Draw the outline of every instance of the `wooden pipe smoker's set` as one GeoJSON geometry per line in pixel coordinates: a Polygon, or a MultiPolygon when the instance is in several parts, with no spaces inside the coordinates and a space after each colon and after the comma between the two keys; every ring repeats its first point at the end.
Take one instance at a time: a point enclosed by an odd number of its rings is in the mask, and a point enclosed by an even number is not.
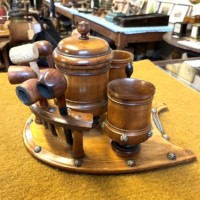
{"type": "MultiPolygon", "coordinates": [[[[105,40],[95,37],[86,35],[90,31],[88,22],[81,22],[78,26],[79,36],[74,36],[63,39],[53,51],[51,44],[46,41],[41,41],[30,44],[12,48],[10,51],[10,58],[13,63],[18,65],[10,66],[8,72],[8,78],[11,84],[17,84],[16,91],[18,97],[25,105],[30,106],[32,113],[25,126],[23,134],[24,143],[29,152],[35,157],[44,162],[56,167],[76,172],[99,174],[112,174],[139,171],[173,165],[177,160],[179,163],[195,159],[194,155],[187,156],[187,159],[181,155],[183,150],[173,145],[166,140],[158,133],[151,137],[153,133],[158,131],[152,121],[152,103],[155,92],[155,88],[153,84],[144,80],[135,79],[130,77],[133,71],[132,63],[133,61],[133,55],[126,51],[112,50],[105,40]],[[43,56],[47,57],[49,68],[39,69],[36,63],[39,56],[43,56]],[[157,151],[160,145],[166,145],[163,152],[157,151]],[[30,67],[24,64],[29,63],[30,67]],[[175,159],[178,155],[179,159],[175,159]]],[[[157,106],[158,110],[167,107],[162,105],[157,106]]]]}

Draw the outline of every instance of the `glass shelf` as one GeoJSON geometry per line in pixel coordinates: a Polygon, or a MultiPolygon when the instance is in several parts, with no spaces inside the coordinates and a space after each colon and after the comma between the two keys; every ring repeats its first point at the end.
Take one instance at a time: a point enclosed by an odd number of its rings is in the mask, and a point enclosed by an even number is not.
{"type": "Polygon", "coordinates": [[[186,85],[196,90],[196,91],[200,92],[200,57],[196,57],[192,58],[184,59],[179,59],[160,61],[156,61],[154,62],[155,64],[156,65],[172,76],[186,85]]]}

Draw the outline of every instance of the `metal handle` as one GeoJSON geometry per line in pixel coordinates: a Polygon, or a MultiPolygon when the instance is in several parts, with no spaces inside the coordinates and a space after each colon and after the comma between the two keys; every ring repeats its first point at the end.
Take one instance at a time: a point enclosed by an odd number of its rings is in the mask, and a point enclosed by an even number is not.
{"type": "Polygon", "coordinates": [[[165,132],[160,120],[158,115],[157,110],[156,108],[152,108],[152,112],[153,120],[156,126],[162,134],[163,133],[165,132]]]}
{"type": "Polygon", "coordinates": [[[156,126],[162,135],[164,139],[165,138],[166,140],[170,140],[170,137],[166,134],[162,124],[159,118],[158,113],[156,108],[152,108],[152,114],[153,120],[156,126]]]}

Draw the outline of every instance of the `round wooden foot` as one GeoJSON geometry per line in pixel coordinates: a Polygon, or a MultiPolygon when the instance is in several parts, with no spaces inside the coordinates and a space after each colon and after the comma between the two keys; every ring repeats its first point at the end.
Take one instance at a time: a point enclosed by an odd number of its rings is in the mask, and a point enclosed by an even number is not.
{"type": "Polygon", "coordinates": [[[118,143],[114,141],[112,141],[111,144],[113,149],[119,156],[123,156],[127,157],[128,156],[132,156],[137,153],[141,150],[141,146],[140,144],[132,145],[121,145],[118,143]]]}

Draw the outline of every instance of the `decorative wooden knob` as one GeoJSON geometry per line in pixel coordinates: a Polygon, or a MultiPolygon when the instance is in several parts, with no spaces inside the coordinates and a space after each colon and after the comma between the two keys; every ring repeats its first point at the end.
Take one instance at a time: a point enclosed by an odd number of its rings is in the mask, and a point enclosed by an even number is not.
{"type": "Polygon", "coordinates": [[[126,67],[125,70],[125,71],[127,78],[130,78],[133,72],[133,67],[132,63],[129,62],[126,67]]]}
{"type": "Polygon", "coordinates": [[[89,38],[87,35],[90,30],[90,27],[88,22],[83,21],[79,23],[77,29],[81,36],[78,38],[84,40],[90,39],[89,38]]]}

